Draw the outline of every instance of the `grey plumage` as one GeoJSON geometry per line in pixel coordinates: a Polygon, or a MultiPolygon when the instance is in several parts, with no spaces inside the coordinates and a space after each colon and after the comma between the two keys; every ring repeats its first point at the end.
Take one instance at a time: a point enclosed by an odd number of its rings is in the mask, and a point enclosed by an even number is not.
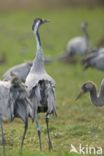
{"type": "Polygon", "coordinates": [[[95,52],[90,54],[87,56],[82,60],[82,64],[84,67],[84,69],[90,68],[94,68],[99,70],[104,71],[104,48],[99,48],[101,49],[96,49],[96,51],[95,52]]]}
{"type": "Polygon", "coordinates": [[[11,72],[12,72],[19,78],[24,82],[25,82],[25,80],[31,68],[33,62],[31,61],[26,62],[15,66],[14,66],[8,70],[3,74],[3,80],[6,80],[7,81],[11,79],[11,72]]]}
{"type": "Polygon", "coordinates": [[[90,81],[86,82],[82,85],[81,90],[79,94],[76,99],[78,99],[84,94],[88,92],[90,93],[90,97],[92,104],[96,105],[94,106],[100,106],[98,107],[104,106],[104,79],[103,79],[100,86],[99,92],[97,94],[96,84],[90,81]]]}
{"type": "MultiPolygon", "coordinates": [[[[19,78],[24,82],[25,82],[27,76],[30,70],[33,63],[33,61],[28,61],[23,63],[22,63],[14,66],[6,71],[3,75],[3,80],[7,81],[11,79],[11,72],[12,72],[19,78]]],[[[48,64],[52,62],[52,58],[47,58],[49,57],[45,58],[45,64],[48,64]]]]}
{"type": "Polygon", "coordinates": [[[21,144],[21,151],[22,149],[22,148],[24,140],[28,126],[28,116],[32,116],[31,117],[33,120],[32,107],[30,100],[28,98],[27,88],[26,88],[25,84],[22,83],[17,77],[13,75],[11,81],[0,81],[0,124],[2,132],[2,139],[4,150],[4,156],[5,154],[5,147],[3,127],[3,120],[6,119],[10,121],[11,121],[15,118],[18,117],[24,122],[25,126],[24,132],[21,144]],[[30,111],[31,109],[31,113],[30,111]]]}
{"type": "Polygon", "coordinates": [[[43,51],[41,47],[40,37],[38,32],[39,26],[47,22],[47,20],[43,20],[39,18],[36,18],[33,23],[32,29],[34,33],[36,38],[37,48],[36,56],[33,62],[33,64],[27,77],[25,82],[28,87],[28,91],[30,94],[30,99],[31,99],[34,110],[34,116],[36,123],[36,125],[38,133],[40,145],[40,150],[41,148],[41,135],[40,128],[38,122],[38,114],[36,113],[45,112],[46,114],[46,121],[48,137],[49,149],[53,148],[52,147],[52,144],[50,139],[48,125],[48,116],[51,114],[56,115],[55,97],[55,82],[51,76],[46,72],[44,65],[44,56],[43,51]]]}
{"type": "Polygon", "coordinates": [[[89,48],[89,36],[87,30],[87,26],[88,26],[87,22],[82,22],[81,25],[81,29],[84,34],[84,36],[81,36],[75,37],[68,41],[65,51],[65,53],[61,56],[57,58],[61,61],[64,61],[69,62],[69,63],[74,61],[73,58],[78,55],[83,56],[81,55],[86,54],[89,48]]]}
{"type": "Polygon", "coordinates": [[[79,54],[83,54],[87,52],[88,48],[88,44],[89,36],[87,30],[87,26],[88,26],[87,22],[82,22],[81,25],[81,29],[84,34],[85,35],[81,37],[80,35],[80,37],[76,37],[70,40],[67,45],[66,51],[70,53],[71,56],[79,54]]]}
{"type": "Polygon", "coordinates": [[[55,91],[54,85],[52,88],[52,85],[50,81],[46,80],[39,80],[38,84],[32,88],[32,90],[30,92],[30,99],[32,99],[33,98],[36,103],[34,110],[36,109],[38,112],[38,113],[43,112],[47,112],[47,114],[54,114],[54,116],[56,112],[55,105],[55,98],[54,89],[55,91]]]}

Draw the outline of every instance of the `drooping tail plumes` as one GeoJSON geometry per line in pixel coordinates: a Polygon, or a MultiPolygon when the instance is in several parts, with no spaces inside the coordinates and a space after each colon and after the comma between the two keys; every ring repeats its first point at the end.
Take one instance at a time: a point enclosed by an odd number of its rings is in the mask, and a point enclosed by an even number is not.
{"type": "Polygon", "coordinates": [[[93,67],[95,63],[93,60],[97,57],[98,53],[94,52],[96,53],[92,53],[87,56],[86,57],[82,59],[81,64],[83,65],[84,69],[86,69],[90,67],[93,67]]]}

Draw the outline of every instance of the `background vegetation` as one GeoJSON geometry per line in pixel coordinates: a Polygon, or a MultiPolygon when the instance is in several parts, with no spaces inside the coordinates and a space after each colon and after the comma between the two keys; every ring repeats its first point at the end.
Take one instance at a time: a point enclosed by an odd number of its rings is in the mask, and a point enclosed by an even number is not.
{"type": "MultiPolygon", "coordinates": [[[[89,98],[87,94],[81,99],[77,102],[74,100],[78,94],[81,84],[88,80],[92,80],[99,86],[101,81],[104,76],[104,73],[97,71],[94,69],[90,69],[84,72],[80,63],[73,65],[64,64],[57,62],[53,63],[46,66],[48,72],[55,79],[57,84],[56,88],[57,106],[58,118],[50,118],[50,126],[51,136],[54,148],[52,152],[48,152],[47,138],[46,133],[46,128],[44,118],[44,114],[39,116],[42,133],[42,138],[43,150],[41,153],[39,150],[39,145],[35,125],[29,122],[29,127],[27,135],[25,140],[23,156],[35,156],[33,155],[41,156],[76,156],[79,154],[70,153],[70,143],[78,147],[80,143],[84,146],[87,145],[96,147],[100,146],[104,149],[104,108],[97,108],[90,104],[89,98]]],[[[35,17],[40,17],[45,18],[50,20],[50,23],[41,27],[40,33],[45,56],[55,57],[63,53],[66,45],[67,41],[73,37],[81,34],[80,29],[80,22],[84,20],[88,21],[89,25],[88,29],[90,36],[91,46],[94,46],[101,37],[104,36],[104,8],[89,9],[91,8],[68,8],[66,9],[58,9],[52,10],[46,9],[41,11],[35,10],[28,11],[24,10],[16,11],[6,11],[0,13],[0,59],[4,58],[4,64],[0,64],[0,71],[1,79],[3,73],[9,68],[26,60],[34,59],[36,46],[34,36],[31,29],[32,22],[35,17]]],[[[19,147],[23,130],[23,125],[20,120],[16,120],[12,123],[4,123],[6,142],[6,150],[7,156],[18,155],[19,147]]],[[[0,156],[2,156],[2,146],[0,146],[0,156]]],[[[0,137],[1,140],[1,134],[0,137]]]]}

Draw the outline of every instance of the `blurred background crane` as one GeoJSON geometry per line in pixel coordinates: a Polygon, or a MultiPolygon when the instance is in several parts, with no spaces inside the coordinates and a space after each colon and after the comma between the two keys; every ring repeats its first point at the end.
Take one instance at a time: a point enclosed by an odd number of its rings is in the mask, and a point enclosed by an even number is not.
{"type": "Polygon", "coordinates": [[[84,69],[93,68],[97,69],[101,71],[104,71],[104,48],[98,48],[97,50],[97,48],[94,50],[95,51],[89,54],[84,58],[82,60],[82,64],[84,67],[84,69]]]}
{"type": "Polygon", "coordinates": [[[78,36],[73,38],[69,40],[66,47],[65,52],[62,56],[58,57],[58,60],[63,61],[69,63],[67,62],[71,63],[76,62],[75,59],[75,58],[79,56],[82,57],[86,54],[88,53],[89,47],[89,36],[87,28],[88,27],[88,23],[84,21],[82,22],[81,22],[80,26],[82,33],[83,31],[83,36],[78,36]]]}

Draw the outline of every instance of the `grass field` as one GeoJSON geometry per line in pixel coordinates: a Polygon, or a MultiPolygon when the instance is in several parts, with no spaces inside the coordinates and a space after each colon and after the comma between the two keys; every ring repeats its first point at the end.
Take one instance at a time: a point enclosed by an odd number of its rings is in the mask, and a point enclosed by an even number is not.
{"type": "MultiPolygon", "coordinates": [[[[103,73],[94,69],[90,69],[84,72],[80,64],[72,65],[63,64],[58,62],[54,62],[53,64],[46,65],[47,70],[49,74],[53,76],[57,83],[56,88],[57,106],[58,118],[50,118],[50,126],[51,136],[54,148],[52,152],[48,152],[47,139],[46,132],[46,128],[44,120],[44,114],[39,116],[42,132],[42,138],[43,150],[41,153],[39,150],[39,145],[35,125],[29,122],[29,127],[27,135],[25,141],[23,155],[26,156],[76,156],[79,154],[70,153],[70,143],[78,147],[80,143],[84,146],[93,146],[97,148],[98,146],[102,147],[104,152],[104,108],[97,108],[90,104],[89,98],[87,94],[82,98],[76,102],[74,99],[78,95],[81,84],[87,80],[93,80],[98,86],[104,76],[104,73],[103,73]]],[[[32,22],[35,17],[40,17],[48,19],[51,21],[50,23],[41,27],[40,33],[43,47],[45,55],[53,57],[57,56],[63,52],[67,42],[71,37],[76,36],[81,34],[79,26],[81,21],[86,20],[89,24],[88,30],[90,35],[91,45],[93,46],[96,44],[97,40],[104,36],[104,8],[94,9],[74,9],[70,8],[65,10],[57,10],[35,11],[30,11],[2,12],[0,14],[0,55],[5,52],[6,58],[6,63],[0,66],[0,71],[1,79],[3,73],[10,67],[14,65],[18,64],[26,60],[34,59],[36,46],[34,36],[31,29],[32,22]]],[[[20,120],[16,120],[12,123],[4,123],[6,142],[6,148],[7,156],[18,156],[19,147],[22,134],[23,130],[23,125],[20,120]]],[[[2,146],[0,146],[0,156],[2,156],[2,146]]]]}

